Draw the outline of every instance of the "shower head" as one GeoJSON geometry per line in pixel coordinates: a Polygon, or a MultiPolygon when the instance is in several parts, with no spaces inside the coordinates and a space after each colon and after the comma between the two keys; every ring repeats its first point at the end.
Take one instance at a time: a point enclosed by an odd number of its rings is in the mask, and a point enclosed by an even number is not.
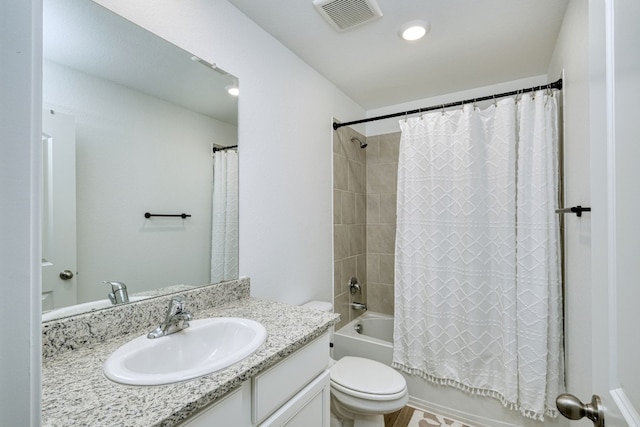
{"type": "Polygon", "coordinates": [[[359,138],[353,137],[351,139],[352,142],[358,142],[360,144],[360,148],[363,149],[368,145],[367,143],[362,141],[359,138]]]}

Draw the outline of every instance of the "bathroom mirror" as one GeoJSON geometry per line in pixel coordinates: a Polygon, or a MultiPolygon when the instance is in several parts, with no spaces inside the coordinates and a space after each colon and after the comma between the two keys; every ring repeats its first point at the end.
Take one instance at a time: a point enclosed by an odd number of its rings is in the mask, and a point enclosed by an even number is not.
{"type": "Polygon", "coordinates": [[[234,76],[139,27],[90,0],[44,0],[43,67],[43,311],[73,306],[66,315],[110,304],[107,295],[111,288],[102,281],[125,282],[130,297],[147,297],[237,278],[237,147],[237,128],[237,96],[230,95],[226,90],[239,84],[234,76]],[[214,174],[217,185],[222,186],[227,198],[214,193],[214,174]]]}

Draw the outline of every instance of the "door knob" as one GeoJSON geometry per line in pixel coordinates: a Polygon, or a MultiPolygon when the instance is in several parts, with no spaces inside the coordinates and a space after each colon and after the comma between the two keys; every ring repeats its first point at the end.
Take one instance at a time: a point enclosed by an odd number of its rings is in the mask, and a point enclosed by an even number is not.
{"type": "Polygon", "coordinates": [[[605,427],[604,418],[604,412],[600,397],[596,395],[592,396],[591,403],[585,404],[576,397],[567,393],[559,395],[556,399],[556,405],[561,414],[565,417],[571,420],[578,420],[584,417],[589,418],[593,423],[595,427],[605,427]]]}
{"type": "Polygon", "coordinates": [[[74,277],[74,275],[72,271],[68,270],[63,270],[59,275],[59,277],[63,280],[69,280],[74,277]]]}

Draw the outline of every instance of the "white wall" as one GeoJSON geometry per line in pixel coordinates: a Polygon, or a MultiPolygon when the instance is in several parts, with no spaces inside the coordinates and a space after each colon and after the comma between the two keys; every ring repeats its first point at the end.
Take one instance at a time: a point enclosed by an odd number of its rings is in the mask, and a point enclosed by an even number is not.
{"type": "Polygon", "coordinates": [[[0,1],[0,111],[0,272],[0,370],[0,424],[11,426],[38,426],[40,422],[40,250],[40,201],[37,190],[40,182],[41,140],[40,126],[41,114],[40,81],[41,22],[33,17],[41,16],[41,5],[39,0],[0,1]]]}
{"type": "Polygon", "coordinates": [[[211,144],[235,145],[237,136],[236,127],[97,77],[89,75],[50,61],[45,61],[43,71],[43,101],[45,108],[74,116],[76,123],[76,145],[78,284],[78,303],[105,298],[108,289],[101,281],[116,280],[126,282],[130,293],[181,283],[199,285],[210,282],[211,209],[212,173],[211,144]],[[187,213],[193,216],[188,219],[144,219],[143,212],[164,213],[187,213]]]}
{"type": "MultiPolygon", "coordinates": [[[[591,206],[590,140],[589,123],[589,3],[581,0],[570,0],[548,72],[550,76],[558,76],[564,71],[563,89],[564,139],[564,203],[567,207],[579,205],[591,206]]],[[[565,334],[567,391],[585,399],[593,392],[590,375],[584,375],[591,370],[591,342],[590,335],[584,331],[591,331],[591,294],[590,290],[591,274],[590,264],[591,254],[591,214],[586,213],[580,219],[575,215],[565,215],[565,334]]]]}
{"type": "Polygon", "coordinates": [[[329,300],[332,296],[332,170],[331,117],[361,117],[365,112],[345,95],[227,2],[223,0],[144,0],[133,2],[122,0],[99,0],[98,2],[209,62],[215,63],[239,78],[241,93],[239,101],[240,187],[240,275],[252,277],[252,295],[293,303],[300,303],[311,298],[329,300]]]}

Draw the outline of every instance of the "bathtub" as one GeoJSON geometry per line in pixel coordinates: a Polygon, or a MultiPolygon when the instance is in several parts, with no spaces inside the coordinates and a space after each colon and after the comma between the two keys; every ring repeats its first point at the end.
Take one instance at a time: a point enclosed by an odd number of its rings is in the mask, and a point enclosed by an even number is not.
{"type": "MultiPolygon", "coordinates": [[[[414,376],[400,372],[405,378],[410,393],[409,405],[460,420],[473,427],[542,427],[568,427],[567,422],[561,417],[554,419],[546,418],[544,424],[520,416],[519,412],[508,410],[495,399],[469,394],[454,388],[435,384],[414,376]]],[[[372,312],[367,312],[333,333],[333,358],[337,360],[345,356],[356,356],[376,360],[390,367],[393,355],[393,316],[372,312]]]]}
{"type": "Polygon", "coordinates": [[[333,357],[337,360],[345,356],[353,356],[364,357],[378,361],[387,365],[391,365],[393,350],[393,317],[389,315],[372,312],[366,312],[366,313],[347,324],[334,333],[333,344],[333,357]]]}

